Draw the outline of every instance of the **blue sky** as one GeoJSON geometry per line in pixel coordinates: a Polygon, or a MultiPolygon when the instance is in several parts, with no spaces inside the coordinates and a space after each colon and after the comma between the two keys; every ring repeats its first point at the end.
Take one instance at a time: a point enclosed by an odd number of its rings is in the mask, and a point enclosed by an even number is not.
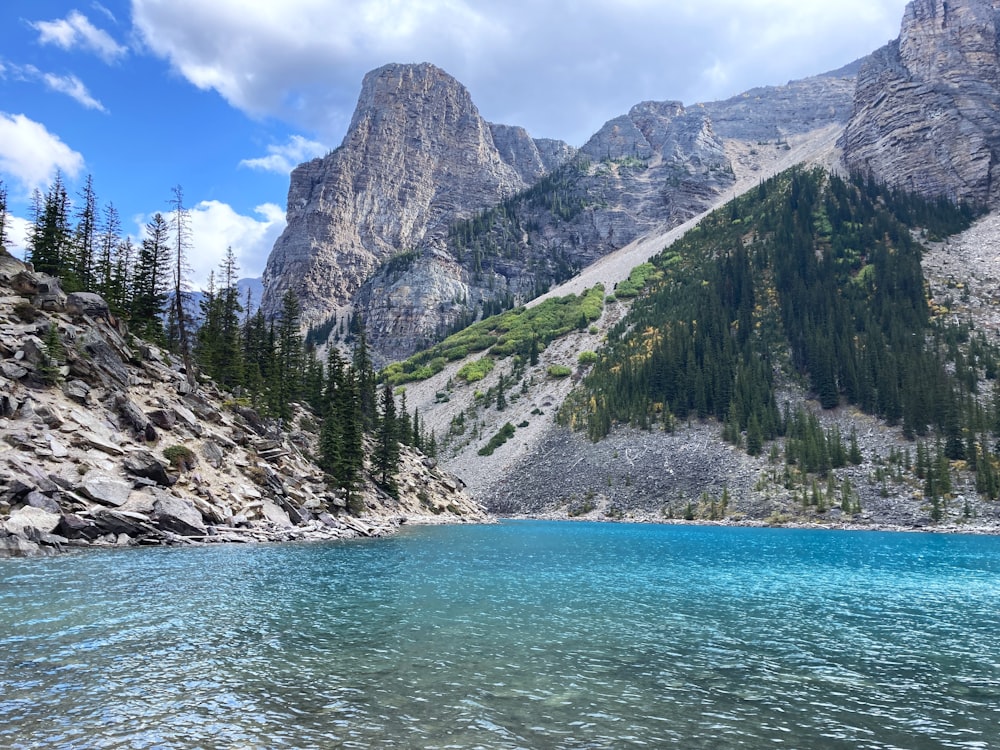
{"type": "Polygon", "coordinates": [[[192,215],[193,247],[190,259],[195,284],[202,282],[229,245],[235,249],[244,275],[258,275],[283,225],[289,172],[295,164],[325,153],[342,142],[365,72],[388,62],[433,62],[466,84],[482,114],[491,121],[525,126],[533,136],[560,138],[578,147],[605,122],[643,100],[679,99],[687,104],[727,97],[757,85],[775,84],[836,68],[896,37],[906,0],[841,0],[837,3],[790,0],[410,0],[1,0],[0,5],[0,177],[8,190],[9,230],[15,241],[22,236],[32,188],[44,190],[59,168],[74,195],[87,175],[92,175],[100,203],[114,202],[127,231],[136,235],[154,211],[167,211],[172,186],[181,185],[192,215]]]}

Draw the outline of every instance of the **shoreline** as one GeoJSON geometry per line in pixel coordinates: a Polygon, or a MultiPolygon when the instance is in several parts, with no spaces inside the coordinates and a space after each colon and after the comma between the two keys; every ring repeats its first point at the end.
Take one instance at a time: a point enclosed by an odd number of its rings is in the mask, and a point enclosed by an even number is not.
{"type": "Polygon", "coordinates": [[[498,514],[496,519],[517,521],[524,520],[660,525],[786,529],[835,531],[861,531],[906,533],[961,534],[983,536],[1000,536],[1000,524],[948,524],[920,526],[872,522],[866,523],[831,522],[827,523],[796,521],[777,523],[754,519],[689,520],[672,518],[630,517],[614,518],[608,517],[572,516],[556,513],[536,514],[498,514]]]}

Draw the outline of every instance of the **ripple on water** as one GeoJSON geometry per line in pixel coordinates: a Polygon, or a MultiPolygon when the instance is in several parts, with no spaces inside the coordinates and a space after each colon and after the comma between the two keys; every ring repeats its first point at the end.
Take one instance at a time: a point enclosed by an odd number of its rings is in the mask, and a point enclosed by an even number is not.
{"type": "Polygon", "coordinates": [[[1000,746],[1000,539],[992,538],[529,522],[495,526],[416,529],[376,543],[91,553],[39,561],[0,561],[0,746],[18,748],[288,747],[567,748],[666,747],[983,748],[1000,746]]]}

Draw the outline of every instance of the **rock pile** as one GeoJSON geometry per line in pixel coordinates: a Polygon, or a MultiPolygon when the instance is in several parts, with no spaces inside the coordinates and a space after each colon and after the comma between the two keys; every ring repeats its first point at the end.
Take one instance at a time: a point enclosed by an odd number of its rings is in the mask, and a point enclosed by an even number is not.
{"type": "Polygon", "coordinates": [[[315,451],[315,436],[304,431],[286,432],[206,383],[191,388],[179,362],[158,348],[134,339],[96,294],[63,294],[57,280],[35,271],[0,249],[0,556],[44,554],[65,548],[95,545],[182,544],[327,539],[383,535],[407,520],[487,520],[481,508],[465,495],[460,481],[437,468],[433,461],[404,448],[399,477],[400,499],[390,498],[368,481],[351,499],[330,487],[323,473],[308,457],[315,451]]]}

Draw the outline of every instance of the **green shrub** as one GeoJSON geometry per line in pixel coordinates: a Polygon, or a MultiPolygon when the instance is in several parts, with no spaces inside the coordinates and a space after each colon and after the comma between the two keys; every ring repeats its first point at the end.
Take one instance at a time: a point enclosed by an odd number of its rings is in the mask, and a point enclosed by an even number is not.
{"type": "Polygon", "coordinates": [[[460,368],[455,376],[469,383],[480,381],[494,369],[495,363],[491,358],[485,357],[481,357],[480,359],[467,363],[460,368]]]}
{"type": "Polygon", "coordinates": [[[191,470],[197,465],[197,459],[193,451],[182,445],[176,444],[168,447],[163,450],[163,455],[173,469],[180,471],[191,470]]]}
{"type": "Polygon", "coordinates": [[[572,368],[565,365],[550,365],[547,369],[547,373],[550,377],[557,378],[562,378],[570,376],[572,373],[572,368]]]}
{"type": "Polygon", "coordinates": [[[486,446],[479,449],[478,454],[482,456],[489,456],[515,434],[515,428],[511,423],[507,422],[503,426],[496,434],[491,437],[486,446]]]}
{"type": "Polygon", "coordinates": [[[595,352],[587,350],[582,352],[578,356],[578,363],[582,365],[588,365],[592,364],[596,362],[599,356],[595,352]]]}

